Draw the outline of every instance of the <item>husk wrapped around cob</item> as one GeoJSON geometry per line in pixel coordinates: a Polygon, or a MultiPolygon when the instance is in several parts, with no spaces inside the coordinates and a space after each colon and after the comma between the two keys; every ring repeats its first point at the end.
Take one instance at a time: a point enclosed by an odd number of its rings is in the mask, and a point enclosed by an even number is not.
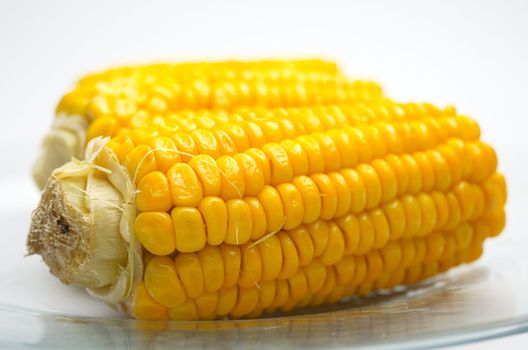
{"type": "Polygon", "coordinates": [[[46,186],[39,206],[34,212],[28,240],[29,253],[40,253],[52,272],[64,282],[83,286],[93,295],[121,308],[133,317],[144,319],[202,319],[256,317],[264,313],[335,302],[345,297],[412,283],[480,257],[484,240],[499,234],[505,223],[506,188],[503,176],[496,172],[497,161],[493,148],[479,140],[481,130],[472,119],[457,114],[453,108],[440,109],[428,104],[399,103],[380,97],[375,99],[282,108],[257,107],[228,110],[199,110],[172,115],[147,114],[136,127],[121,128],[112,138],[95,137],[88,144],[84,161],[75,160],[54,171],[46,186]]]}

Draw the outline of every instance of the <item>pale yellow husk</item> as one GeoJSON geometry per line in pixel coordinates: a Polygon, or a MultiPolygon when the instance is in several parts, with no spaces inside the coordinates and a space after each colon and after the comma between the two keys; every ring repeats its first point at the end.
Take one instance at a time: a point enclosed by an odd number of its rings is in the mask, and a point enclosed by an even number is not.
{"type": "Polygon", "coordinates": [[[88,142],[84,161],[73,160],[54,170],[44,190],[40,204],[33,214],[28,243],[29,254],[41,254],[53,274],[57,275],[64,283],[82,286],[92,295],[112,305],[121,305],[126,310],[125,303],[130,296],[134,287],[142,278],[143,266],[140,243],[135,237],[133,230],[135,214],[134,194],[135,189],[125,168],[120,165],[113,152],[105,146],[109,138],[100,137],[88,142]],[[97,165],[93,162],[97,156],[97,165]]]}
{"type": "Polygon", "coordinates": [[[86,140],[86,133],[88,126],[88,119],[82,116],[61,114],[56,116],[52,126],[45,136],[42,143],[40,152],[32,171],[33,178],[39,188],[43,189],[47,182],[52,172],[69,161],[74,157],[81,159],[83,155],[83,152],[86,140]]]}

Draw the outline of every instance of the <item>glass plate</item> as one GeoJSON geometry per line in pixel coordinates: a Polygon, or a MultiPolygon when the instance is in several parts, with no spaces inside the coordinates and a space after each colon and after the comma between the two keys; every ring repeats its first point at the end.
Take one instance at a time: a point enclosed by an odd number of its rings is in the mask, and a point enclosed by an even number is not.
{"type": "Polygon", "coordinates": [[[62,285],[56,278],[50,275],[38,256],[25,257],[25,237],[31,212],[39,198],[30,180],[22,176],[0,179],[0,222],[4,231],[0,240],[0,347],[17,348],[48,348],[67,347],[112,348],[116,347],[139,348],[219,347],[229,349],[236,347],[265,348],[346,348],[350,347],[403,348],[449,345],[491,338],[528,331],[528,258],[526,251],[528,241],[523,204],[528,195],[525,183],[527,169],[517,160],[526,158],[526,151],[512,150],[505,158],[509,191],[508,226],[500,237],[486,241],[484,257],[476,263],[458,268],[413,287],[362,299],[355,299],[329,307],[311,309],[298,313],[253,320],[185,322],[148,322],[124,319],[121,314],[89,296],[81,289],[62,285]],[[5,198],[16,198],[8,202],[5,198]]]}

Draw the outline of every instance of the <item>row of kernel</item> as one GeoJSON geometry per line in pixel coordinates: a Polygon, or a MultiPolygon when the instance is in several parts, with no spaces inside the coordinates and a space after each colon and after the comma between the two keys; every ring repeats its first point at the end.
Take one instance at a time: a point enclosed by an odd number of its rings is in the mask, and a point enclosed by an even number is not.
{"type": "Polygon", "coordinates": [[[319,219],[328,220],[338,217],[336,221],[345,232],[345,251],[369,251],[372,245],[383,245],[388,240],[427,234],[433,230],[454,227],[460,223],[477,217],[491,205],[495,208],[501,208],[505,202],[503,182],[498,182],[492,178],[481,186],[461,181],[447,193],[437,191],[415,195],[407,195],[392,200],[380,207],[367,208],[362,204],[359,211],[350,211],[351,205],[344,206],[347,210],[335,215],[342,197],[329,204],[331,194],[323,196],[316,190],[317,184],[308,177],[300,177],[292,184],[283,184],[275,188],[267,185],[258,197],[226,200],[218,197],[204,197],[196,208],[188,207],[178,207],[173,209],[170,215],[162,211],[152,211],[140,213],[137,217],[135,227],[136,234],[145,248],[155,254],[162,255],[170,254],[175,250],[182,252],[191,252],[198,251],[206,244],[217,245],[225,242],[230,244],[241,245],[251,240],[255,241],[267,234],[283,229],[290,230],[299,228],[301,224],[310,224],[319,219]],[[360,236],[359,231],[360,226],[365,231],[360,236]],[[361,236],[363,241],[357,240],[361,236]]]}
{"type": "MultiPolygon", "coordinates": [[[[120,123],[132,129],[142,127],[155,127],[162,135],[171,135],[178,131],[187,132],[200,128],[210,128],[228,123],[239,123],[245,120],[254,123],[264,130],[269,129],[276,130],[282,122],[283,134],[288,135],[286,130],[290,130],[293,123],[298,130],[305,130],[311,132],[322,131],[345,126],[348,122],[352,125],[362,124],[373,120],[389,122],[402,121],[417,121],[425,118],[428,126],[438,138],[445,134],[441,126],[451,129],[459,124],[463,125],[467,134],[479,134],[478,126],[470,119],[439,111],[426,104],[419,104],[420,113],[413,113],[413,104],[397,104],[390,100],[386,99],[367,104],[361,102],[345,105],[330,105],[295,108],[264,108],[260,107],[249,109],[242,108],[230,113],[225,111],[201,109],[195,110],[182,110],[161,115],[152,108],[130,111],[130,102],[123,102],[116,104],[115,111],[116,115],[97,118],[90,130],[88,139],[97,136],[113,136],[120,123]]],[[[413,125],[414,133],[423,133],[424,125],[413,125]]],[[[108,112],[115,109],[105,107],[108,112]]],[[[269,142],[278,141],[271,138],[269,142]]]]}
{"type": "MultiPolygon", "coordinates": [[[[308,162],[279,162],[277,157],[270,159],[269,155],[278,154],[277,144],[270,144],[262,150],[252,149],[234,156],[224,156],[217,159],[204,155],[194,156],[188,164],[178,162],[180,153],[169,152],[170,143],[163,144],[161,139],[155,139],[162,150],[153,150],[146,146],[135,147],[124,156],[123,163],[138,185],[137,205],[140,211],[162,210],[167,212],[173,206],[197,206],[205,196],[218,196],[225,200],[260,195],[268,184],[279,185],[291,198],[310,197],[314,206],[321,201],[324,208],[320,213],[325,218],[339,216],[349,211],[359,212],[366,208],[372,208],[387,202],[404,193],[416,194],[422,191],[428,192],[434,189],[444,191],[461,180],[468,179],[474,182],[482,182],[494,172],[496,167],[496,158],[492,148],[481,142],[469,143],[453,140],[428,151],[399,155],[389,155],[384,159],[376,159],[370,164],[361,164],[354,169],[344,168],[336,161],[341,170],[327,174],[317,172],[309,177],[299,175],[320,169],[311,169],[308,162]]],[[[122,144],[116,145],[111,143],[111,147],[118,153],[122,144]]],[[[314,160],[313,164],[322,164],[314,160]]],[[[294,152],[290,150],[283,155],[294,152]]]]}
{"type": "Polygon", "coordinates": [[[94,84],[112,79],[125,77],[141,79],[148,75],[152,77],[168,79],[207,74],[206,75],[215,78],[221,77],[232,78],[241,75],[247,75],[247,73],[258,74],[261,72],[285,72],[282,74],[293,71],[308,73],[324,73],[334,75],[340,74],[339,68],[335,62],[328,61],[317,59],[302,59],[300,60],[267,60],[245,61],[180,62],[170,63],[157,63],[144,65],[134,66],[115,67],[102,72],[91,74],[84,77],[79,81],[79,86],[94,84]]]}
{"type": "Polygon", "coordinates": [[[143,109],[156,113],[160,113],[187,108],[214,108],[231,109],[240,106],[260,105],[274,107],[296,106],[321,103],[337,103],[352,100],[378,98],[381,94],[381,90],[376,84],[368,83],[349,82],[342,78],[324,74],[302,74],[292,75],[281,81],[275,81],[268,79],[263,74],[231,80],[213,80],[207,77],[193,76],[186,80],[174,81],[153,80],[145,82],[124,78],[116,80],[101,91],[93,91],[93,96],[86,96],[80,88],[62,98],[56,111],[60,112],[84,114],[94,119],[103,116],[112,116],[119,106],[124,104],[129,106],[121,116],[126,118],[131,116],[135,111],[143,109]]]}
{"type": "MultiPolygon", "coordinates": [[[[228,114],[220,112],[211,112],[211,118],[204,112],[187,112],[192,115],[198,113],[201,117],[196,120],[171,116],[165,118],[158,116],[138,115],[131,120],[131,129],[120,127],[117,118],[99,118],[92,123],[88,132],[88,139],[98,136],[108,136],[128,134],[137,142],[141,143],[144,134],[156,136],[161,135],[171,137],[181,151],[192,154],[197,154],[198,148],[203,142],[207,142],[206,153],[216,157],[231,153],[222,153],[221,144],[227,142],[235,146],[235,152],[241,152],[251,147],[260,147],[267,143],[291,139],[301,135],[327,131],[333,129],[341,129],[345,127],[367,125],[376,120],[375,127],[359,129],[359,138],[375,138],[381,143],[380,147],[388,152],[397,152],[402,148],[408,152],[427,149],[451,137],[459,137],[465,140],[477,140],[479,133],[478,126],[468,118],[460,116],[450,116],[438,118],[428,117],[413,121],[406,120],[383,123],[376,115],[368,117],[362,116],[356,112],[344,115],[340,108],[332,107],[319,107],[320,113],[316,107],[304,109],[292,109],[264,110],[255,117],[255,111],[244,112],[242,117],[237,114],[228,114]],[[273,118],[261,117],[269,114],[278,116],[273,118]]],[[[341,136],[333,134],[335,143],[350,147],[348,138],[355,136],[341,136]]],[[[228,151],[234,148],[229,146],[228,151]]],[[[371,143],[360,142],[367,145],[371,143]]]]}
{"type": "MultiPolygon", "coordinates": [[[[457,265],[475,260],[482,254],[482,248],[483,236],[474,235],[470,243],[445,252],[438,260],[433,260],[439,257],[438,253],[439,249],[434,245],[427,245],[420,255],[426,257],[417,263],[395,267],[388,265],[385,259],[372,258],[368,260],[356,260],[352,263],[351,256],[348,264],[337,265],[329,268],[323,291],[307,297],[300,300],[291,300],[279,310],[288,311],[294,308],[310,305],[319,305],[323,303],[335,303],[345,296],[358,295],[365,295],[374,290],[391,288],[403,284],[413,284],[420,280],[428,278],[438,273],[457,265]]],[[[267,311],[273,312],[275,308],[267,311]]]]}
{"type": "MultiPolygon", "coordinates": [[[[385,114],[375,109],[380,103],[366,105],[359,104],[336,106],[316,106],[308,108],[289,108],[269,109],[259,108],[248,110],[241,110],[236,113],[228,113],[220,111],[182,111],[176,114],[170,113],[165,117],[142,110],[127,118],[130,129],[144,128],[155,129],[162,135],[172,136],[180,130],[184,133],[201,128],[207,129],[216,126],[224,126],[234,141],[246,132],[245,138],[251,138],[256,135],[260,135],[259,143],[263,145],[262,135],[269,136],[267,142],[279,141],[285,138],[300,134],[327,130],[352,125],[364,124],[374,120],[390,122],[398,120],[410,122],[403,131],[417,135],[426,141],[445,137],[447,131],[454,131],[459,130],[463,138],[477,138],[479,133],[478,127],[473,121],[465,117],[447,114],[441,118],[433,117],[434,113],[419,115],[425,121],[417,124],[418,120],[412,120],[413,115],[385,114]],[[228,130],[232,128],[237,130],[228,130]]],[[[125,125],[119,126],[120,120],[119,115],[97,118],[92,124],[88,132],[88,139],[98,136],[112,136],[125,125]]],[[[391,100],[380,104],[395,105],[391,100]]],[[[259,144],[252,144],[254,148],[259,144]]]]}
{"type": "MultiPolygon", "coordinates": [[[[309,248],[306,244],[298,244],[299,238],[290,238],[288,234],[281,232],[256,245],[248,244],[242,247],[223,245],[219,247],[207,246],[197,253],[177,254],[174,260],[169,257],[153,257],[148,260],[145,272],[145,283],[150,295],[158,302],[167,307],[177,306],[188,298],[195,298],[205,291],[212,292],[238,285],[247,289],[264,281],[281,280],[296,280],[303,271],[312,271],[317,263],[319,267],[335,266],[338,281],[342,284],[357,284],[367,281],[374,281],[385,272],[411,267],[423,263],[446,260],[453,254],[470,246],[472,241],[477,240],[481,242],[487,237],[495,234],[486,221],[476,221],[468,224],[461,224],[449,232],[443,233],[439,231],[424,237],[418,237],[392,242],[381,248],[375,247],[365,254],[355,256],[349,255],[343,256],[343,242],[330,237],[330,243],[324,252],[315,252],[310,258],[306,256],[311,253],[302,250],[309,248]]],[[[314,239],[313,249],[317,249],[317,235],[312,234],[307,240],[314,239]]],[[[334,225],[336,234],[339,235],[338,227],[334,225]]]]}
{"type": "Polygon", "coordinates": [[[294,79],[300,75],[307,75],[339,76],[339,70],[334,63],[323,62],[307,65],[300,65],[296,62],[288,61],[277,61],[264,64],[257,62],[219,62],[197,63],[158,64],[145,66],[127,67],[114,68],[107,71],[86,76],[80,80],[73,91],[90,95],[97,93],[111,94],[115,90],[106,86],[119,81],[132,81],[136,83],[163,83],[168,84],[180,81],[192,81],[198,78],[206,78],[211,81],[237,79],[251,80],[255,79],[275,81],[294,79]]]}
{"type": "MultiPolygon", "coordinates": [[[[329,171],[341,170],[338,177],[356,178],[359,171],[366,182],[362,183],[363,187],[376,189],[384,197],[379,200],[386,201],[404,192],[416,193],[422,190],[427,191],[433,189],[445,190],[461,179],[468,178],[475,182],[480,182],[487,178],[496,168],[496,156],[491,147],[481,142],[465,142],[453,139],[446,144],[427,151],[401,155],[390,154],[384,159],[376,159],[370,164],[360,164],[356,170],[346,169],[356,161],[353,156],[342,158],[347,160],[346,164],[341,163],[338,148],[327,142],[323,149],[317,142],[317,136],[304,139],[303,147],[293,142],[285,141],[281,144],[266,144],[262,150],[254,148],[233,156],[223,156],[216,159],[204,154],[192,157],[188,164],[180,163],[181,153],[170,139],[156,137],[152,141],[153,148],[144,145],[133,147],[133,142],[126,138],[111,141],[109,145],[119,157],[123,158],[122,162],[138,185],[139,191],[149,198],[149,188],[169,199],[171,192],[174,205],[197,205],[203,196],[211,195],[229,199],[258,194],[266,184],[277,185],[291,181],[294,176],[325,171],[325,155],[328,164],[332,164],[329,171]],[[150,186],[151,177],[160,180],[157,187],[150,186]],[[158,169],[168,174],[150,175],[158,169]],[[307,152],[303,150],[310,145],[318,145],[307,152]]],[[[329,176],[324,174],[314,174],[322,181],[329,176]]],[[[139,210],[150,210],[140,204],[139,210]]],[[[161,202],[170,206],[170,199],[161,202]]]]}
{"type": "MultiPolygon", "coordinates": [[[[357,294],[364,295],[374,289],[390,288],[403,283],[410,284],[429,277],[452,266],[478,258],[482,251],[483,236],[475,228],[475,234],[468,240],[461,243],[453,249],[443,249],[448,244],[439,244],[437,240],[416,245],[422,250],[410,259],[402,257],[407,263],[394,264],[396,258],[374,252],[364,257],[348,257],[335,267],[327,266],[316,260],[299,270],[289,279],[261,281],[258,286],[225,286],[213,291],[204,291],[194,297],[186,298],[179,296],[172,300],[167,299],[167,291],[152,290],[152,283],[145,281],[136,295],[136,312],[141,319],[142,307],[148,309],[151,317],[153,309],[157,318],[168,308],[170,317],[174,319],[212,319],[229,315],[232,319],[245,316],[256,317],[263,311],[272,312],[278,309],[288,311],[295,307],[310,305],[318,305],[323,302],[335,302],[347,295],[357,294]],[[159,305],[160,295],[165,297],[159,305]],[[156,299],[151,299],[153,293],[156,299]]],[[[473,226],[465,225],[457,229],[473,230],[478,221],[473,226]]]]}

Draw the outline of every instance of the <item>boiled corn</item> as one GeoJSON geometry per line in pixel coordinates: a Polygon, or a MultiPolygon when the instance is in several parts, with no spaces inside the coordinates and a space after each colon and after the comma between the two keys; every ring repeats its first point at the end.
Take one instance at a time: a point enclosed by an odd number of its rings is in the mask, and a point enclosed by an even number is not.
{"type": "Polygon", "coordinates": [[[439,109],[427,104],[402,104],[379,98],[374,102],[281,108],[255,108],[232,111],[195,111],[176,118],[169,115],[143,118],[138,125],[122,129],[111,139],[96,138],[88,144],[86,162],[73,161],[54,171],[34,216],[28,239],[29,252],[41,254],[51,271],[64,282],[85,286],[92,295],[122,307],[129,315],[142,319],[175,319],[179,320],[254,317],[267,313],[338,301],[347,296],[366,295],[373,291],[413,283],[481,257],[484,239],[498,235],[505,224],[506,185],[503,176],[497,172],[497,158],[492,148],[480,140],[480,129],[472,119],[457,114],[453,108],[439,109]],[[206,116],[205,125],[196,121],[206,116]]]}

